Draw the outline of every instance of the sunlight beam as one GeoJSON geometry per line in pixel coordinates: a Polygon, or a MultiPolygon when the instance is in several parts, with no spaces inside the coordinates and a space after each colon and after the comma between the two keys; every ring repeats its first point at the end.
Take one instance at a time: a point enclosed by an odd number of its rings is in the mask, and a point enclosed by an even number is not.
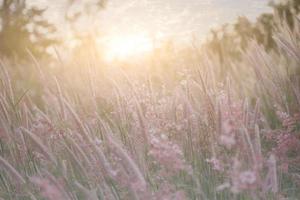
{"type": "Polygon", "coordinates": [[[105,59],[109,61],[116,60],[125,60],[142,56],[149,52],[153,49],[153,45],[151,39],[144,34],[131,34],[129,35],[115,35],[108,38],[104,43],[105,50],[104,55],[105,53],[105,59]]]}

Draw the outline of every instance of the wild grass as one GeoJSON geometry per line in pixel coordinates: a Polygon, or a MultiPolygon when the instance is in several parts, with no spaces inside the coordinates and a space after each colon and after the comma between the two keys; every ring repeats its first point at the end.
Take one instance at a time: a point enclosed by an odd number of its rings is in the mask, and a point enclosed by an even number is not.
{"type": "MultiPolygon", "coordinates": [[[[49,70],[35,59],[34,66],[22,66],[1,60],[0,84],[0,198],[5,199],[47,199],[51,200],[68,199],[176,199],[180,200],[185,199],[299,199],[300,173],[300,137],[299,133],[300,105],[299,58],[300,54],[299,39],[300,34],[298,26],[291,30],[282,22],[281,28],[274,37],[280,50],[276,52],[266,52],[264,48],[253,42],[247,50],[243,51],[241,61],[236,62],[229,60],[220,64],[215,56],[205,51],[199,54],[198,49],[194,49],[190,60],[185,60],[177,67],[174,61],[165,61],[160,63],[158,69],[136,75],[132,71],[120,68],[100,68],[96,63],[72,68],[60,61],[58,70],[49,70]],[[175,64],[174,68],[163,67],[175,64]],[[222,69],[227,69],[225,75],[222,69]]],[[[146,70],[154,68],[153,63],[142,67],[146,70]]]]}

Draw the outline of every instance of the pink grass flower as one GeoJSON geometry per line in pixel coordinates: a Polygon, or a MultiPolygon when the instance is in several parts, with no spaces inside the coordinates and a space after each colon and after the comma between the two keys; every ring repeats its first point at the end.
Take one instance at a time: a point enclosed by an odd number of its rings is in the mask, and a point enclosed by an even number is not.
{"type": "Polygon", "coordinates": [[[226,148],[231,149],[233,145],[234,146],[236,143],[236,141],[234,135],[230,134],[229,135],[227,134],[222,134],[219,139],[220,144],[225,146],[226,148]]]}
{"type": "Polygon", "coordinates": [[[211,164],[213,169],[219,171],[224,171],[224,167],[221,161],[215,157],[210,158],[212,159],[207,159],[206,161],[211,164]]]}
{"type": "Polygon", "coordinates": [[[44,178],[37,177],[34,177],[30,178],[31,182],[38,186],[40,188],[40,192],[43,197],[48,200],[66,200],[66,198],[62,193],[57,186],[50,182],[48,179],[44,178]]]}
{"type": "Polygon", "coordinates": [[[181,170],[185,170],[189,171],[189,167],[185,162],[184,158],[183,153],[178,145],[172,142],[163,135],[160,136],[162,137],[154,136],[152,135],[150,142],[151,146],[149,153],[149,155],[154,157],[158,163],[164,166],[170,172],[177,172],[181,170]]]}

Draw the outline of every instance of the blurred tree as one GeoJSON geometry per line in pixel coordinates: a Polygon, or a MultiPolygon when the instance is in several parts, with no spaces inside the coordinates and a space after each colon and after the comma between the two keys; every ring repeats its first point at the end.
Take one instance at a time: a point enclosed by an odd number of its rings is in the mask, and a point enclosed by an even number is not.
{"type": "Polygon", "coordinates": [[[57,40],[53,38],[53,34],[56,30],[55,26],[49,23],[43,16],[45,9],[36,8],[27,6],[26,0],[0,0],[0,57],[16,58],[21,59],[27,59],[29,55],[27,52],[28,49],[34,56],[48,55],[44,53],[49,45],[56,44],[57,40]]]}
{"type": "Polygon", "coordinates": [[[87,0],[83,1],[73,0],[68,0],[69,4],[64,16],[67,22],[70,26],[72,38],[75,44],[72,49],[72,55],[76,60],[85,61],[93,59],[101,59],[101,54],[97,44],[97,40],[101,35],[101,30],[98,30],[102,27],[96,25],[99,23],[97,15],[105,8],[107,0],[87,0]],[[83,22],[85,27],[83,30],[82,26],[83,22]]]}
{"type": "Polygon", "coordinates": [[[280,22],[284,19],[292,30],[294,27],[294,21],[300,13],[300,0],[286,0],[284,1],[271,1],[269,5],[273,8],[273,13],[264,13],[260,15],[254,23],[252,23],[245,17],[239,17],[235,23],[231,25],[233,27],[233,31],[230,32],[222,26],[220,29],[211,31],[212,37],[209,38],[206,45],[212,52],[218,55],[222,63],[225,61],[224,58],[229,58],[240,59],[240,50],[245,50],[248,46],[249,41],[254,40],[266,48],[266,50],[277,50],[273,37],[275,31],[276,31],[278,23],[282,23],[280,22]]]}
{"type": "Polygon", "coordinates": [[[72,0],[68,0],[68,9],[66,13],[65,12],[65,17],[67,20],[69,22],[73,24],[77,21],[84,15],[94,15],[104,8],[106,4],[107,0],[88,0],[84,1],[72,0]],[[81,9],[72,9],[73,6],[79,8],[77,7],[81,7],[81,9]]]}
{"type": "Polygon", "coordinates": [[[274,49],[276,48],[275,43],[273,39],[273,34],[276,27],[276,24],[274,20],[274,15],[272,14],[263,14],[258,17],[253,29],[253,34],[248,36],[248,39],[250,39],[254,38],[258,43],[262,45],[268,50],[274,49]]]}
{"type": "Polygon", "coordinates": [[[239,38],[240,42],[240,45],[242,49],[245,49],[247,45],[247,41],[249,37],[250,38],[252,34],[252,25],[248,18],[244,17],[238,17],[236,24],[234,25],[234,29],[239,38]]]}

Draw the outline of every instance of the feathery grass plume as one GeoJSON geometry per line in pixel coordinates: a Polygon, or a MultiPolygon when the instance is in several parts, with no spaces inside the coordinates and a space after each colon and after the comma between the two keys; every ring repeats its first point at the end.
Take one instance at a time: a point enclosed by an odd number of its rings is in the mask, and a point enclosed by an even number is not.
{"type": "Polygon", "coordinates": [[[66,107],[71,114],[75,121],[77,125],[80,130],[80,131],[83,135],[87,141],[90,141],[90,137],[87,129],[83,123],[80,119],[76,112],[72,107],[67,101],[66,99],[62,99],[64,100],[64,105],[65,103],[66,107]]]}
{"type": "Polygon", "coordinates": [[[28,130],[29,126],[30,121],[29,123],[30,117],[30,111],[27,105],[25,104],[23,104],[22,110],[24,114],[24,118],[23,122],[24,120],[23,124],[24,122],[23,127],[24,125],[28,130]]]}
{"type": "Polygon", "coordinates": [[[41,80],[45,82],[46,80],[46,76],[42,70],[41,66],[40,65],[40,64],[36,58],[29,49],[26,49],[27,54],[29,55],[34,64],[34,65],[36,68],[40,76],[41,80]]]}
{"type": "Polygon", "coordinates": [[[9,73],[6,68],[5,65],[5,64],[0,58],[0,64],[1,68],[0,68],[2,72],[4,80],[5,87],[3,87],[7,90],[5,90],[8,96],[8,101],[10,101],[12,106],[13,104],[14,106],[14,96],[13,89],[9,73]]]}
{"type": "Polygon", "coordinates": [[[2,139],[4,141],[8,140],[6,139],[11,139],[12,136],[11,136],[7,130],[10,128],[8,127],[7,126],[7,125],[1,117],[0,118],[0,139],[2,139]]]}
{"type": "Polygon", "coordinates": [[[64,185],[64,181],[62,182],[63,181],[58,181],[57,178],[46,169],[42,169],[42,172],[53,185],[55,185],[60,192],[62,195],[63,193],[64,198],[67,200],[69,200],[71,196],[70,197],[70,193],[66,190],[65,191],[64,185]]]}
{"type": "MultiPolygon", "coordinates": [[[[69,154],[74,161],[84,174],[87,178],[88,177],[86,169],[84,166],[73,151],[64,143],[64,147],[65,149],[69,154]]],[[[74,167],[76,166],[71,166],[74,167]]]]}
{"type": "Polygon", "coordinates": [[[297,84],[290,83],[291,86],[297,101],[299,107],[300,105],[300,84],[299,80],[300,82],[299,76],[298,79],[297,77],[295,81],[296,83],[297,84]]]}
{"type": "Polygon", "coordinates": [[[252,142],[249,134],[247,128],[243,127],[242,129],[242,133],[245,137],[248,145],[247,149],[249,149],[251,154],[253,164],[254,163],[256,163],[256,157],[255,150],[254,146],[252,142]]]}
{"type": "Polygon", "coordinates": [[[106,175],[110,178],[114,180],[115,178],[115,174],[116,176],[115,172],[114,172],[112,167],[102,150],[93,143],[92,142],[92,147],[96,154],[98,159],[99,159],[99,164],[101,165],[104,170],[104,176],[106,176],[106,175]]]}
{"type": "Polygon", "coordinates": [[[97,191],[97,189],[90,190],[81,185],[79,182],[75,181],[75,184],[80,191],[84,194],[84,199],[89,200],[98,200],[97,191]]]}
{"type": "MultiPolygon", "coordinates": [[[[66,141],[70,143],[70,144],[74,149],[83,159],[85,163],[89,166],[91,166],[90,160],[84,151],[84,149],[82,149],[72,137],[68,135],[65,136],[66,141]]],[[[71,133],[71,129],[69,132],[71,133]]]]}
{"type": "Polygon", "coordinates": [[[258,170],[261,170],[263,166],[263,160],[262,147],[260,132],[259,128],[257,124],[255,124],[255,131],[254,129],[255,133],[254,143],[255,149],[255,155],[256,153],[255,160],[256,168],[258,168],[258,170]]]}
{"type": "Polygon", "coordinates": [[[57,161],[55,156],[52,153],[42,142],[36,135],[27,129],[22,127],[21,128],[22,132],[25,133],[26,133],[26,135],[30,137],[30,138],[34,143],[40,150],[43,154],[47,158],[54,164],[57,165],[57,161]]]}
{"type": "Polygon", "coordinates": [[[11,176],[16,183],[19,184],[25,184],[26,182],[25,180],[14,167],[7,162],[1,155],[0,158],[0,164],[1,168],[5,169],[11,176]]]}
{"type": "Polygon", "coordinates": [[[61,117],[64,121],[66,118],[65,109],[64,107],[63,96],[61,88],[56,77],[54,79],[56,86],[58,95],[57,95],[58,97],[60,109],[61,117]]]}
{"type": "Polygon", "coordinates": [[[112,138],[113,136],[112,130],[108,127],[108,125],[103,122],[101,122],[106,132],[105,136],[110,145],[110,149],[118,156],[122,159],[124,166],[134,177],[136,179],[133,181],[138,181],[135,183],[131,183],[134,184],[136,188],[133,188],[134,191],[139,192],[146,192],[147,188],[147,184],[144,177],[142,173],[138,167],[125,150],[121,146],[120,144],[119,144],[112,138]]]}
{"type": "Polygon", "coordinates": [[[299,39],[293,37],[294,33],[293,35],[288,28],[283,29],[286,30],[288,30],[284,33],[278,34],[274,36],[275,41],[276,41],[280,48],[282,48],[286,54],[287,53],[290,56],[294,58],[299,64],[300,62],[300,52],[299,45],[297,41],[299,39]]]}
{"type": "Polygon", "coordinates": [[[37,107],[35,105],[34,110],[37,114],[39,114],[40,117],[44,119],[42,120],[46,120],[46,123],[49,125],[51,125],[51,121],[49,117],[46,115],[48,114],[46,114],[41,110],[37,107]]]}
{"type": "Polygon", "coordinates": [[[276,194],[279,191],[278,184],[277,170],[276,163],[276,159],[274,155],[270,155],[269,160],[268,158],[267,163],[268,171],[263,185],[263,189],[265,192],[270,190],[274,193],[276,194]]]}
{"type": "Polygon", "coordinates": [[[31,182],[40,188],[40,192],[43,198],[47,199],[48,200],[68,200],[69,198],[64,195],[55,184],[48,179],[47,178],[43,178],[35,176],[29,179],[31,182]]]}
{"type": "Polygon", "coordinates": [[[136,98],[135,99],[134,97],[137,108],[137,113],[140,124],[142,131],[145,142],[145,147],[147,151],[147,147],[149,143],[149,137],[147,131],[146,121],[143,112],[142,114],[142,110],[141,107],[136,98]]]}
{"type": "Polygon", "coordinates": [[[3,96],[0,92],[0,107],[4,116],[1,118],[5,118],[8,123],[11,123],[12,120],[9,113],[10,113],[8,109],[9,109],[9,107],[5,99],[4,94],[3,96]]]}
{"type": "Polygon", "coordinates": [[[85,140],[87,140],[84,142],[87,142],[96,154],[100,162],[99,162],[103,169],[105,173],[104,174],[104,175],[108,175],[110,178],[114,179],[115,174],[112,170],[112,168],[105,155],[101,149],[97,146],[90,136],[86,128],[82,122],[80,120],[78,116],[68,103],[65,100],[67,107],[71,113],[80,129],[83,134],[85,140]]]}
{"type": "Polygon", "coordinates": [[[30,192],[28,192],[31,200],[39,200],[34,196],[35,195],[30,192]]]}
{"type": "MultiPolygon", "coordinates": [[[[131,88],[133,92],[133,97],[137,112],[138,120],[139,120],[142,131],[142,134],[146,144],[145,143],[145,148],[147,152],[147,147],[149,143],[149,137],[147,131],[147,125],[144,114],[142,110],[141,106],[139,102],[138,93],[136,90],[136,89],[132,83],[130,82],[129,78],[126,74],[126,73],[122,71],[122,73],[131,88]]],[[[111,83],[112,82],[116,89],[118,94],[121,95],[122,93],[120,88],[116,82],[114,80],[110,79],[111,83]]],[[[123,94],[122,96],[124,96],[123,94]]]]}
{"type": "Polygon", "coordinates": [[[141,181],[145,183],[144,179],[142,175],[138,169],[134,162],[130,157],[125,151],[119,143],[115,141],[113,132],[112,130],[106,122],[104,122],[98,115],[98,120],[105,131],[105,134],[103,135],[107,141],[111,146],[109,146],[115,153],[123,158],[127,162],[128,166],[132,166],[128,168],[134,169],[135,174],[140,178],[141,181]]]}

